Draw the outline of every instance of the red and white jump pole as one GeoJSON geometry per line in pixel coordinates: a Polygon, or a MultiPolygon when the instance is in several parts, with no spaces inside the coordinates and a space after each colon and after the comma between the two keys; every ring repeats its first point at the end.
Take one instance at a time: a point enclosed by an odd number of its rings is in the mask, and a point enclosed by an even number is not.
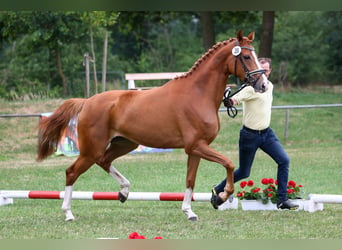
{"type": "MultiPolygon", "coordinates": [[[[14,199],[64,199],[64,191],[31,191],[9,190],[0,190],[0,205],[12,204],[14,199]]],[[[151,192],[130,192],[127,200],[144,201],[183,201],[184,197],[184,193],[173,193],[151,192]]],[[[72,199],[81,200],[119,200],[119,192],[88,192],[74,191],[72,194],[72,199]]],[[[192,201],[208,202],[210,200],[211,194],[209,193],[193,193],[192,201]]]]}
{"type": "MultiPolygon", "coordinates": [[[[64,199],[64,191],[33,191],[11,190],[0,190],[0,206],[9,204],[13,204],[13,199],[64,199]]],[[[184,193],[174,193],[152,192],[130,192],[127,200],[144,201],[183,201],[184,197],[184,193]]],[[[323,210],[323,203],[338,204],[342,204],[342,195],[322,194],[310,194],[307,201],[305,199],[304,207],[304,211],[313,212],[323,210]]],[[[119,200],[119,192],[95,192],[73,191],[72,195],[72,199],[79,200],[119,200]]],[[[191,201],[206,202],[210,201],[211,193],[194,193],[191,201]]],[[[234,199],[234,203],[224,203],[221,210],[229,208],[237,209],[237,199],[234,199]],[[225,204],[226,207],[223,206],[225,204]]]]}

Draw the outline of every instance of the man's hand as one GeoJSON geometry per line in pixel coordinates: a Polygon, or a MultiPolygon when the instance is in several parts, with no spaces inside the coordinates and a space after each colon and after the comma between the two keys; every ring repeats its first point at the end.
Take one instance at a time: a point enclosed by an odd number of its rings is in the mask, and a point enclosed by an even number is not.
{"type": "Polygon", "coordinates": [[[224,106],[228,108],[233,106],[236,105],[236,100],[233,98],[228,98],[223,100],[224,106]]]}

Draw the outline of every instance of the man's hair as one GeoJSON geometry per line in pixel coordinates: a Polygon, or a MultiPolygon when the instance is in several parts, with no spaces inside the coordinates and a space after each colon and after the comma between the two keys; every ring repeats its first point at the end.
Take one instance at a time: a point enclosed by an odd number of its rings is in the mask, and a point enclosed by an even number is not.
{"type": "Polygon", "coordinates": [[[262,63],[266,63],[264,62],[269,63],[270,67],[271,65],[271,60],[272,62],[271,58],[262,57],[257,59],[260,61],[258,62],[262,63]]]}

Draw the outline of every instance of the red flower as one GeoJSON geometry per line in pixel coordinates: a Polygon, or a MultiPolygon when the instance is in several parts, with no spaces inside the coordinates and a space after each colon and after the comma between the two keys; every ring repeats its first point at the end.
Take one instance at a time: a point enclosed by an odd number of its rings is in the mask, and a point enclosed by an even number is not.
{"type": "Polygon", "coordinates": [[[135,239],[139,234],[136,232],[131,232],[133,233],[129,234],[128,239],[135,239]]]}
{"type": "Polygon", "coordinates": [[[292,180],[291,179],[288,183],[288,186],[295,188],[296,186],[296,182],[295,182],[292,180]]]}
{"type": "Polygon", "coordinates": [[[244,192],[239,192],[235,195],[238,197],[243,197],[244,196],[244,192]]]}
{"type": "MultiPolygon", "coordinates": [[[[261,200],[265,203],[270,202],[274,203],[277,199],[278,180],[271,178],[261,178],[261,184],[266,185],[263,189],[256,186],[253,180],[249,180],[240,182],[240,187],[247,190],[241,190],[236,193],[236,198],[237,197],[241,200],[245,199],[250,200],[261,200]],[[251,188],[245,188],[246,186],[251,188]]],[[[298,185],[292,180],[288,181],[287,189],[288,199],[296,199],[300,198],[302,192],[301,191],[302,185],[298,185]]]]}
{"type": "Polygon", "coordinates": [[[156,236],[156,237],[153,238],[155,239],[162,239],[164,238],[160,236],[156,236]]]}
{"type": "Polygon", "coordinates": [[[246,181],[242,181],[241,183],[240,181],[240,187],[243,188],[247,185],[247,182],[246,181]]]}
{"type": "Polygon", "coordinates": [[[264,177],[261,181],[262,184],[266,185],[270,182],[268,180],[270,179],[265,178],[264,177]]]}
{"type": "Polygon", "coordinates": [[[136,232],[131,232],[133,233],[129,234],[128,239],[145,239],[145,236],[141,235],[140,234],[136,232]]]}
{"type": "Polygon", "coordinates": [[[295,191],[292,189],[288,189],[287,192],[289,194],[293,193],[295,191]]]}

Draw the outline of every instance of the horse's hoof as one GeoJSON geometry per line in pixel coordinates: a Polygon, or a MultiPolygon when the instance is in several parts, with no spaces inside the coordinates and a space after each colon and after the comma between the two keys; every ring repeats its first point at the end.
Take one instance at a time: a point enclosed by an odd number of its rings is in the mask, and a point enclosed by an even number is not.
{"type": "Polygon", "coordinates": [[[188,218],[189,221],[198,221],[199,220],[197,216],[192,217],[188,218]]]}
{"type": "Polygon", "coordinates": [[[119,193],[119,199],[121,203],[124,203],[127,199],[126,195],[125,197],[120,191],[119,193]]]}
{"type": "Polygon", "coordinates": [[[75,221],[77,219],[73,218],[66,218],[65,221],[68,222],[75,221]]]}

